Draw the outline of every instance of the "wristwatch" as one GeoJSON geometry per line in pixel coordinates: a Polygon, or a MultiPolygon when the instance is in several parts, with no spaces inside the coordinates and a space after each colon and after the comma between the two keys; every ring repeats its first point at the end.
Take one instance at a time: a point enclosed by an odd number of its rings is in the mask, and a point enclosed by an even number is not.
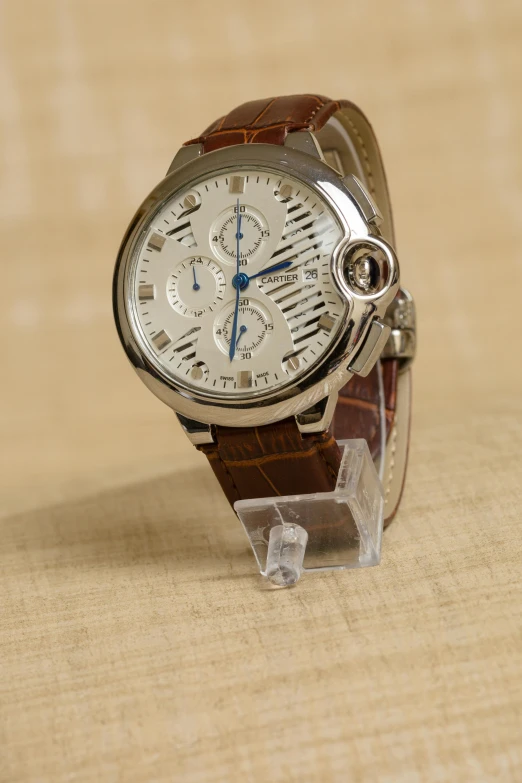
{"type": "Polygon", "coordinates": [[[294,95],[248,102],[231,111],[178,150],[168,172],[137,211],[125,235],[117,259],[114,282],[115,319],[121,342],[137,373],[152,392],[174,410],[189,439],[207,457],[230,503],[243,499],[331,491],[335,486],[341,458],[340,439],[365,438],[374,457],[381,460],[386,522],[392,518],[400,501],[407,460],[410,413],[410,368],[415,348],[415,317],[412,296],[400,285],[389,196],[381,156],[369,121],[354,104],[314,95],[294,95]],[[384,412],[385,432],[379,427],[384,412]]]}

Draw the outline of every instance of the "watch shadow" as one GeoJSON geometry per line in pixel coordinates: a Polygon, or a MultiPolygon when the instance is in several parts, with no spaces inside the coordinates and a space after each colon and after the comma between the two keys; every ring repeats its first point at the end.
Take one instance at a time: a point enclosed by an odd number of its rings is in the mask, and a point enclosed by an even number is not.
{"type": "Polygon", "coordinates": [[[176,472],[153,479],[110,489],[79,499],[4,517],[0,524],[5,532],[2,548],[3,557],[20,558],[20,549],[25,550],[33,565],[39,558],[44,568],[106,569],[138,566],[157,569],[194,580],[209,578],[251,577],[257,574],[255,562],[241,524],[226,501],[214,477],[202,468],[176,472]]]}

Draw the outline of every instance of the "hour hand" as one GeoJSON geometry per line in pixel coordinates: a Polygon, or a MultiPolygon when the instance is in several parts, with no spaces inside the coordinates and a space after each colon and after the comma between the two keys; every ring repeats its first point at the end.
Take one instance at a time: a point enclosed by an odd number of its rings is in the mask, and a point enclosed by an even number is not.
{"type": "Polygon", "coordinates": [[[237,350],[238,346],[240,340],[242,336],[247,330],[247,326],[245,325],[241,325],[241,326],[239,329],[239,334],[236,341],[236,348],[237,350]]]}

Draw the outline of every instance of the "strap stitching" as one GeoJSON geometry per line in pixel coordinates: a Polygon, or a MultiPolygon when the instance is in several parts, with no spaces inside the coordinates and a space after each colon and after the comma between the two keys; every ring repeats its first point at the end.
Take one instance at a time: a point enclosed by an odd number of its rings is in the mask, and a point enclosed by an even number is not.
{"type": "Polygon", "coordinates": [[[326,104],[327,103],[317,96],[313,96],[318,102],[318,106],[313,110],[311,115],[310,116],[307,120],[304,120],[305,123],[309,124],[320,109],[326,105],[326,104]]]}
{"type": "Polygon", "coordinates": [[[395,464],[395,456],[397,440],[397,416],[395,416],[394,425],[392,433],[392,441],[390,459],[390,467],[385,490],[385,502],[387,502],[389,495],[391,491],[391,484],[394,472],[395,464]]]}

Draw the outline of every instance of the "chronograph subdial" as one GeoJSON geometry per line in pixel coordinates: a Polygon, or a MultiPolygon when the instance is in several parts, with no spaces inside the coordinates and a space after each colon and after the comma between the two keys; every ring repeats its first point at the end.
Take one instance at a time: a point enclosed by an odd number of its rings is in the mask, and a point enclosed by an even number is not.
{"type": "MultiPolygon", "coordinates": [[[[240,300],[238,311],[238,321],[236,337],[236,350],[234,359],[242,360],[249,359],[259,351],[273,330],[273,321],[266,309],[257,301],[245,298],[240,300]]],[[[220,315],[216,323],[215,331],[216,339],[222,351],[228,355],[232,337],[234,317],[234,305],[230,304],[220,315]]]]}
{"type": "Polygon", "coordinates": [[[168,300],[174,310],[183,315],[198,318],[215,309],[223,299],[226,287],[226,281],[224,273],[218,264],[209,258],[194,256],[179,263],[167,280],[167,294],[168,300]]]}
{"type": "MultiPolygon", "coordinates": [[[[239,210],[241,214],[239,244],[240,249],[239,256],[240,265],[245,265],[260,251],[265,241],[271,236],[265,217],[257,210],[247,205],[240,205],[239,210]]],[[[211,232],[211,244],[218,257],[227,263],[236,263],[238,240],[237,234],[238,224],[238,206],[234,206],[222,213],[216,221],[211,232]]]]}

